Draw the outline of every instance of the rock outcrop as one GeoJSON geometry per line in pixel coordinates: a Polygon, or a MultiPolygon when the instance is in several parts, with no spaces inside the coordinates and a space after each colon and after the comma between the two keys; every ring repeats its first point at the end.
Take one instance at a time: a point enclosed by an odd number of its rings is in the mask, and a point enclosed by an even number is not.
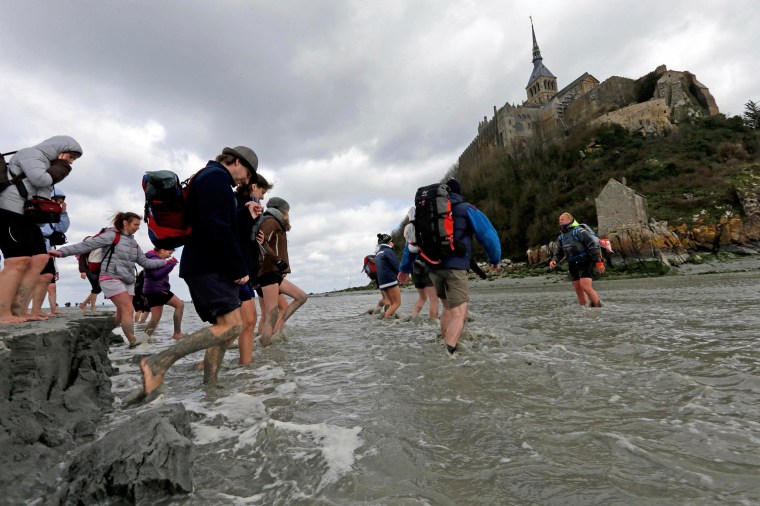
{"type": "Polygon", "coordinates": [[[110,431],[102,438],[78,452],[65,475],[64,482],[68,483],[58,499],[58,504],[94,504],[120,498],[131,503],[144,503],[161,500],[168,494],[192,492],[193,485],[189,415],[180,403],[162,406],[140,414],[110,431]]]}
{"type": "Polygon", "coordinates": [[[0,504],[121,504],[192,491],[190,427],[187,414],[182,406],[166,406],[137,415],[122,426],[112,429],[101,439],[95,440],[106,414],[112,409],[111,376],[116,373],[108,356],[109,344],[123,341],[111,331],[115,325],[112,312],[88,317],[77,312],[40,322],[0,326],[0,489],[0,504]]]}

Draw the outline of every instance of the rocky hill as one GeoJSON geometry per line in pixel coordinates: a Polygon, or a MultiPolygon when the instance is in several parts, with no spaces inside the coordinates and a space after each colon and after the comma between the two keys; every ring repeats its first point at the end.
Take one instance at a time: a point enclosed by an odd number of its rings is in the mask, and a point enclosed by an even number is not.
{"type": "MultiPolygon", "coordinates": [[[[534,256],[543,244],[546,250],[557,235],[557,216],[567,210],[591,226],[597,225],[594,200],[610,178],[625,180],[628,186],[647,197],[649,215],[655,223],[649,233],[658,246],[681,257],[693,249],[717,250],[731,244],[741,246],[760,239],[760,212],[758,204],[758,192],[760,188],[760,131],[747,128],[739,116],[728,118],[718,114],[708,117],[682,117],[675,126],[657,131],[629,130],[619,124],[597,123],[575,128],[561,143],[520,156],[498,153],[465,170],[454,167],[447,176],[456,176],[461,182],[466,198],[489,216],[499,232],[504,256],[517,261],[528,260],[529,252],[534,256]],[[665,249],[663,241],[671,243],[671,247],[665,249]]],[[[621,246],[633,236],[648,236],[644,231],[634,232],[620,235],[621,246]]]]}

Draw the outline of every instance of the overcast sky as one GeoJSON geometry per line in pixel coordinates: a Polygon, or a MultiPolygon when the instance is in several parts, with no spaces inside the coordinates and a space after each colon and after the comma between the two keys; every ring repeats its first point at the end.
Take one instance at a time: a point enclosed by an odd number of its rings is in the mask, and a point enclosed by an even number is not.
{"type": "MultiPolygon", "coordinates": [[[[363,255],[373,252],[377,232],[388,232],[401,222],[418,186],[438,181],[476,135],[478,121],[506,103],[522,103],[532,67],[531,14],[544,61],[562,88],[585,71],[602,81],[614,75],[637,78],[664,64],[675,70],[688,70],[710,89],[722,113],[741,114],[748,99],[760,101],[759,10],[755,1],[588,0],[531,2],[418,0],[414,1],[92,0],[4,0],[0,42],[0,149],[4,152],[32,145],[56,134],[72,135],[83,146],[84,155],[60,187],[67,193],[72,225],[68,235],[72,243],[99,230],[118,209],[142,213],[141,175],[147,170],[170,169],[187,178],[227,146],[248,145],[259,154],[261,173],[276,185],[271,194],[290,201],[292,229],[289,235],[292,281],[311,293],[367,284],[360,271],[363,255]]],[[[89,285],[78,278],[75,259],[60,259],[59,303],[83,300],[89,285]]],[[[173,291],[188,300],[187,287],[173,274],[173,291]]],[[[137,236],[145,251],[151,247],[144,229],[137,236]]]]}

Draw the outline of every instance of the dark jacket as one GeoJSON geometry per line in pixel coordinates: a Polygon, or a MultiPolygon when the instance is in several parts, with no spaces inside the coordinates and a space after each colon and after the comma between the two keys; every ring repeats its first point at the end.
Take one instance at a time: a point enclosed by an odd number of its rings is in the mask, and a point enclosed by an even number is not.
{"type": "Polygon", "coordinates": [[[207,167],[196,176],[190,188],[188,199],[188,217],[192,230],[183,249],[180,266],[180,278],[195,274],[216,273],[224,275],[232,281],[248,276],[247,267],[240,248],[237,230],[236,201],[232,188],[234,181],[230,173],[219,162],[209,161],[207,167]]]}
{"type": "Polygon", "coordinates": [[[558,262],[563,258],[567,258],[569,262],[583,262],[590,259],[596,262],[602,261],[599,248],[589,232],[582,227],[574,223],[575,226],[568,227],[568,229],[560,234],[558,238],[556,251],[552,259],[558,262]]]}
{"type": "Polygon", "coordinates": [[[377,269],[378,285],[379,289],[388,288],[398,284],[397,277],[399,270],[399,264],[395,253],[390,246],[386,244],[381,244],[375,258],[375,264],[377,269]]]}
{"type": "Polygon", "coordinates": [[[264,254],[261,260],[259,271],[259,276],[268,272],[281,272],[276,264],[280,260],[286,262],[289,266],[283,273],[290,273],[286,233],[279,221],[273,216],[266,214],[262,216],[260,229],[264,234],[264,241],[271,249],[264,254]]]}
{"type": "Polygon", "coordinates": [[[256,286],[260,262],[260,248],[257,242],[250,236],[254,227],[260,221],[261,217],[254,219],[251,215],[249,208],[244,204],[254,201],[251,197],[236,194],[238,234],[241,250],[246,262],[251,283],[256,286]]]}

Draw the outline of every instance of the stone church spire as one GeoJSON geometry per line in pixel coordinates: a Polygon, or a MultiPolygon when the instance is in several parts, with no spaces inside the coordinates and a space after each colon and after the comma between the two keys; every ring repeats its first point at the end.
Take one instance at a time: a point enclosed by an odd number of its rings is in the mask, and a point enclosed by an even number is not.
{"type": "Polygon", "coordinates": [[[531,23],[531,27],[533,43],[533,57],[532,61],[535,65],[535,61],[542,60],[542,58],[539,47],[537,42],[533,24],[532,16],[530,16],[531,23]]]}
{"type": "Polygon", "coordinates": [[[533,41],[533,70],[526,87],[527,99],[526,103],[536,105],[546,104],[552,96],[557,93],[556,78],[543,63],[539,47],[537,42],[533,25],[532,17],[530,17],[531,21],[531,29],[533,41]]]}

